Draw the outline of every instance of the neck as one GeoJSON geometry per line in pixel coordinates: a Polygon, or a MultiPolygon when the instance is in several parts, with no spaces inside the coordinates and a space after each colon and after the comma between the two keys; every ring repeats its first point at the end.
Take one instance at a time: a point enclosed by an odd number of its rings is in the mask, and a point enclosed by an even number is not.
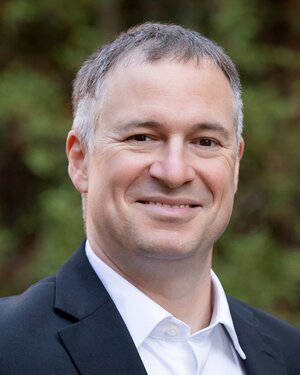
{"type": "Polygon", "coordinates": [[[133,282],[133,284],[141,290],[153,300],[178,319],[189,325],[191,332],[195,332],[208,326],[212,315],[211,290],[211,280],[210,267],[207,267],[200,272],[200,266],[197,273],[193,273],[190,268],[185,272],[180,272],[173,266],[170,273],[166,272],[166,266],[162,267],[162,272],[164,272],[164,278],[160,277],[159,279],[148,283],[144,282],[133,282]]]}
{"type": "Polygon", "coordinates": [[[211,251],[205,253],[206,257],[202,253],[183,259],[169,260],[154,259],[142,257],[128,257],[128,252],[124,252],[127,257],[117,263],[110,258],[92,241],[91,245],[97,256],[117,272],[175,317],[189,325],[192,333],[208,326],[210,321],[212,312],[211,293],[211,251]]]}

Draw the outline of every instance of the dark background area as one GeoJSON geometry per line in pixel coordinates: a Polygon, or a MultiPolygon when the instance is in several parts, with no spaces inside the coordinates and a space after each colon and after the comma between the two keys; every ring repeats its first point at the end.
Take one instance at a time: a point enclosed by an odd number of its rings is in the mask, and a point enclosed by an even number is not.
{"type": "Polygon", "coordinates": [[[72,186],[67,174],[67,162],[64,151],[66,135],[71,126],[71,86],[75,73],[84,60],[100,45],[132,25],[146,21],[155,21],[179,23],[199,31],[223,46],[236,63],[241,75],[244,90],[246,152],[241,165],[240,185],[232,222],[226,233],[216,246],[214,266],[228,293],[300,325],[300,147],[300,2],[295,0],[260,1],[236,0],[211,1],[93,0],[47,0],[1,0],[0,7],[0,295],[19,293],[36,280],[55,271],[74,250],[84,237],[82,226],[80,197],[72,186]]]}

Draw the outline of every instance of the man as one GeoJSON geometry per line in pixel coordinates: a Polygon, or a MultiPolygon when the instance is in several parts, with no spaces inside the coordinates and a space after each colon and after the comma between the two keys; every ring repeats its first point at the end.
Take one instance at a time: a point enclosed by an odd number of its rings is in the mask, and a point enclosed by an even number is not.
{"type": "Polygon", "coordinates": [[[197,33],[178,26],[147,23],[130,30],[99,50],[87,60],[77,75],[74,86],[74,125],[67,138],[67,150],[70,177],[77,190],[82,194],[87,240],[57,274],[38,283],[21,295],[2,300],[0,311],[0,375],[54,374],[113,375],[152,374],[156,375],[197,374],[300,375],[300,362],[297,356],[300,340],[299,330],[231,298],[226,298],[218,278],[211,270],[212,248],[229,223],[238,182],[239,164],[243,153],[241,92],[239,78],[235,66],[221,48],[197,33]]]}

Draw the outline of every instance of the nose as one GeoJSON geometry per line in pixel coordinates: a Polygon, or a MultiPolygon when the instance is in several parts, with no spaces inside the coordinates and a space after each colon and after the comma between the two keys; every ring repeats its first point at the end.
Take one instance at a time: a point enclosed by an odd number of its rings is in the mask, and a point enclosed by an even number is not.
{"type": "Polygon", "coordinates": [[[149,171],[150,175],[168,187],[173,189],[181,186],[188,182],[191,182],[195,177],[195,171],[191,164],[188,162],[186,152],[183,145],[179,144],[179,142],[175,142],[167,146],[162,151],[162,155],[160,155],[159,160],[154,161],[151,165],[149,171]]]}

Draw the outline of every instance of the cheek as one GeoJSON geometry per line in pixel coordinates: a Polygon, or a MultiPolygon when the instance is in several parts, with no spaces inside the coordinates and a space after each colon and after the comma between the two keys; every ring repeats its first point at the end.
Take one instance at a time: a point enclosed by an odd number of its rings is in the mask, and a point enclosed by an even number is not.
{"type": "Polygon", "coordinates": [[[115,200],[123,198],[130,187],[144,174],[148,167],[148,160],[141,155],[125,152],[119,152],[118,154],[112,155],[106,155],[97,166],[97,170],[94,169],[92,186],[98,190],[98,194],[102,194],[104,199],[109,199],[109,196],[115,200]]]}
{"type": "Polygon", "coordinates": [[[212,159],[207,162],[205,167],[200,175],[202,175],[206,185],[210,191],[213,196],[214,200],[222,199],[226,194],[233,195],[235,187],[235,173],[234,162],[229,163],[226,158],[222,158],[218,159],[212,159]]]}

